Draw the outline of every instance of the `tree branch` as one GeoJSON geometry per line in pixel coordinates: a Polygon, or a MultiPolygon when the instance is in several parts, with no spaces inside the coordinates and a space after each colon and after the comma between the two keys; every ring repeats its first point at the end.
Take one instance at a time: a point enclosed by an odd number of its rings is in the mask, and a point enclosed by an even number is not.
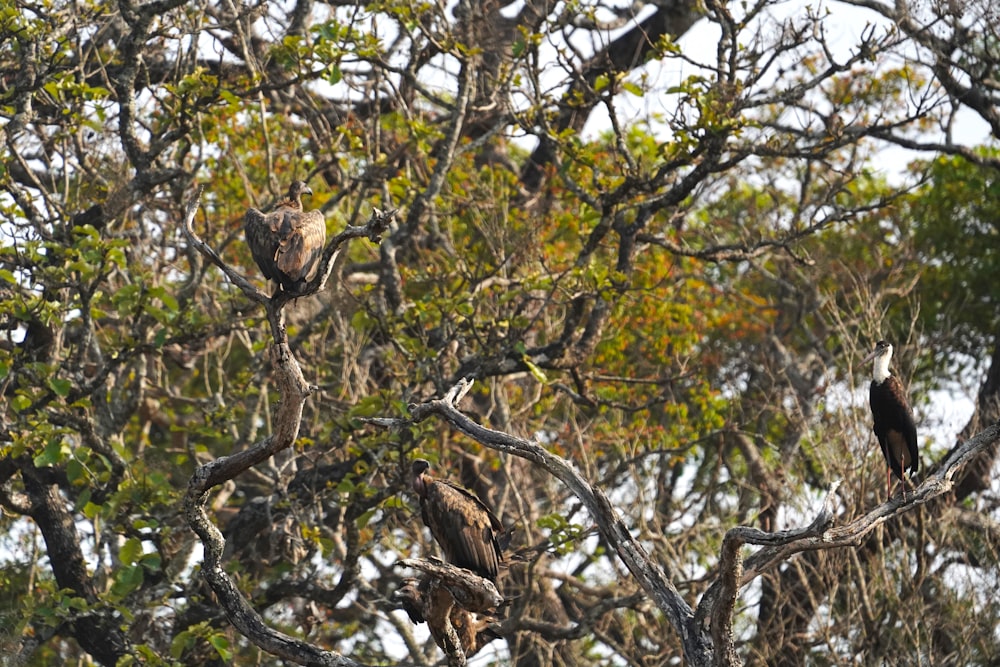
{"type": "Polygon", "coordinates": [[[412,419],[367,419],[368,423],[384,427],[401,427],[411,423],[417,423],[436,415],[475,441],[493,449],[524,458],[537,464],[565,484],[586,507],[597,524],[602,536],[613,548],[640,585],[665,615],[681,637],[686,658],[692,665],[707,665],[711,662],[712,650],[710,637],[693,624],[694,616],[693,611],[664,572],[661,566],[652,560],[646,550],[632,535],[602,490],[585,479],[570,462],[548,451],[538,443],[484,427],[474,422],[459,411],[455,406],[473,385],[472,380],[463,380],[454,386],[443,398],[408,406],[412,419]]]}
{"type": "MultiPolygon", "coordinates": [[[[206,510],[210,490],[293,445],[299,432],[304,404],[313,389],[308,384],[285,339],[282,308],[291,298],[269,298],[220,259],[217,253],[194,234],[191,224],[204,189],[200,187],[186,208],[182,229],[189,242],[221,270],[251,299],[266,306],[276,342],[270,348],[271,362],[281,399],[274,417],[272,434],[249,448],[232,455],[219,458],[199,467],[192,476],[184,501],[185,518],[204,545],[205,553],[202,573],[234,627],[263,650],[280,658],[302,664],[335,667],[354,667],[361,664],[336,653],[324,650],[269,627],[250,605],[223,567],[224,537],[210,519],[206,510]]],[[[315,291],[326,283],[336,249],[349,239],[364,236],[376,240],[396,212],[382,213],[376,210],[368,224],[362,227],[349,227],[335,237],[325,250],[320,274],[308,287],[315,291]]]]}
{"type": "Polygon", "coordinates": [[[699,626],[710,614],[713,638],[718,656],[726,656],[721,664],[739,664],[735,654],[731,622],[738,591],[776,565],[801,552],[860,545],[873,530],[890,519],[952,491],[955,477],[978,455],[1000,441],[1000,422],[996,422],[954,450],[913,492],[897,496],[844,526],[832,528],[835,496],[839,481],[831,486],[820,512],[808,527],[771,533],[746,526],[738,526],[727,531],[721,551],[717,578],[702,598],[695,616],[699,626]],[[744,561],[739,551],[746,543],[763,547],[744,561]]]}
{"type": "Polygon", "coordinates": [[[374,243],[380,242],[382,235],[395,218],[398,209],[383,211],[374,207],[370,218],[366,224],[359,226],[349,225],[328,242],[324,251],[317,274],[299,294],[280,291],[269,297],[246,278],[230,266],[205,242],[193,231],[193,220],[198,208],[205,185],[200,185],[186,207],[182,228],[185,237],[192,246],[225,274],[249,299],[265,306],[276,343],[287,344],[287,335],[284,328],[283,309],[288,302],[314,294],[325,288],[342,245],[354,238],[367,238],[374,243]]]}

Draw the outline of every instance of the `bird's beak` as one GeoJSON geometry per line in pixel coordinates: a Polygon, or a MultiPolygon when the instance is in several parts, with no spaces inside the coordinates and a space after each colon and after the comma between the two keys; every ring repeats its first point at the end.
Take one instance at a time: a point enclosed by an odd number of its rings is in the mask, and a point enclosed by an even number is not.
{"type": "Polygon", "coordinates": [[[861,364],[864,364],[871,361],[876,355],[879,349],[875,349],[870,353],[862,360],[861,364]]]}
{"type": "Polygon", "coordinates": [[[313,191],[307,186],[302,192],[302,194],[307,194],[311,196],[313,195],[313,191]]]}

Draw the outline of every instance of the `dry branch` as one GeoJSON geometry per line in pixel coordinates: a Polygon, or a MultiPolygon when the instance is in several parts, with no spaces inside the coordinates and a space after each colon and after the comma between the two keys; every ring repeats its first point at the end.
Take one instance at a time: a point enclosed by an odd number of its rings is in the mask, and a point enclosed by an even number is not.
{"type": "Polygon", "coordinates": [[[393,599],[401,604],[414,623],[426,622],[433,638],[446,655],[450,667],[465,667],[468,658],[498,636],[494,629],[495,613],[503,599],[492,582],[470,571],[438,560],[404,559],[399,564],[422,571],[423,575],[420,580],[409,579],[393,595],[393,599]]]}
{"type": "Polygon", "coordinates": [[[458,604],[468,611],[483,612],[494,610],[502,603],[503,599],[493,582],[470,571],[439,560],[403,559],[400,564],[423,572],[440,580],[458,604]]]}
{"type": "MultiPolygon", "coordinates": [[[[218,268],[252,300],[265,305],[275,342],[269,349],[275,382],[281,398],[274,417],[272,434],[243,451],[216,459],[199,467],[192,476],[184,501],[185,518],[204,545],[205,552],[202,573],[234,627],[261,649],[282,659],[305,665],[322,665],[332,667],[358,667],[362,664],[333,652],[324,650],[269,627],[250,605],[223,567],[224,537],[211,520],[206,509],[210,490],[293,445],[298,435],[305,401],[312,392],[288,344],[283,323],[283,306],[293,298],[281,292],[270,299],[220,258],[217,253],[193,233],[192,224],[204,188],[200,187],[186,208],[182,229],[189,242],[218,268]]],[[[391,221],[395,212],[382,213],[376,209],[368,223],[361,227],[350,226],[332,239],[325,250],[319,274],[308,286],[307,292],[312,293],[322,288],[329,276],[333,258],[340,246],[351,238],[367,237],[376,242],[391,221]]]]}
{"type": "Polygon", "coordinates": [[[366,420],[375,425],[390,428],[422,421],[435,414],[481,445],[533,461],[564,483],[588,508],[607,543],[611,545],[650,598],[655,602],[681,636],[687,661],[693,665],[739,665],[732,633],[732,616],[739,591],[769,569],[803,551],[857,546],[877,527],[893,517],[951,491],[957,474],[980,452],[1000,441],[1000,422],[994,424],[966,442],[950,454],[945,461],[912,492],[896,497],[842,527],[832,527],[838,482],[831,485],[820,511],[807,527],[771,533],[743,525],[730,529],[724,538],[716,579],[703,596],[696,612],[692,611],[662,569],[633,537],[603,492],[583,478],[570,462],[545,450],[539,443],[483,427],[462,414],[455,406],[472,386],[472,380],[462,380],[442,398],[408,406],[413,420],[384,418],[366,420]],[[748,543],[762,548],[744,560],[741,550],[748,543]]]}
{"type": "Polygon", "coordinates": [[[732,617],[739,590],[775,566],[802,552],[860,545],[871,532],[890,519],[952,491],[955,478],[976,455],[1000,441],[1000,422],[996,422],[964,443],[947,457],[914,491],[896,496],[843,526],[833,527],[835,494],[840,482],[832,484],[820,512],[808,527],[771,533],[746,526],[738,526],[727,531],[722,547],[716,580],[706,592],[698,606],[696,616],[699,626],[710,616],[712,636],[717,654],[717,664],[738,665],[732,631],[732,617]],[[763,547],[744,560],[740,550],[747,544],[763,547]]]}
{"type": "MultiPolygon", "coordinates": [[[[487,447],[527,459],[539,465],[566,485],[588,509],[607,543],[611,545],[632,574],[681,636],[686,658],[691,665],[709,665],[712,657],[711,640],[705,632],[694,625],[694,613],[667,576],[660,565],[651,559],[643,546],[635,539],[602,490],[586,480],[570,462],[548,451],[538,443],[484,427],[471,420],[457,409],[456,405],[472,387],[472,380],[462,380],[450,390],[444,398],[408,406],[413,422],[420,422],[436,414],[458,430],[487,447]]],[[[385,427],[405,426],[411,420],[397,419],[369,419],[369,423],[385,427]]]]}

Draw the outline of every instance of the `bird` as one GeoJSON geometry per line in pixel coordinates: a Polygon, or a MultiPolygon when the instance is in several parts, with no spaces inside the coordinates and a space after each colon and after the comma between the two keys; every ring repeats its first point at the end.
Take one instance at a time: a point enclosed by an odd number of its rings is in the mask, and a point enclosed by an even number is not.
{"type": "Polygon", "coordinates": [[[500,539],[504,532],[503,525],[491,510],[472,492],[448,481],[437,480],[427,474],[431,464],[423,459],[415,459],[412,464],[412,486],[420,501],[422,519],[443,551],[446,561],[458,567],[469,570],[495,584],[503,558],[500,539]]]}
{"type": "Polygon", "coordinates": [[[870,387],[870,406],[874,422],[873,429],[887,463],[887,497],[891,490],[891,472],[905,485],[905,472],[908,468],[911,475],[917,472],[919,465],[919,455],[915,422],[901,382],[888,371],[893,351],[893,345],[881,339],[862,363],[874,360],[873,377],[870,387]]]}
{"type": "Polygon", "coordinates": [[[294,294],[301,294],[324,249],[326,238],[326,225],[324,215],[318,210],[304,211],[301,199],[303,194],[313,195],[312,191],[304,181],[296,180],[291,183],[285,198],[279,201],[269,213],[265,214],[253,207],[247,210],[244,220],[244,230],[247,244],[258,267],[267,280],[278,282],[278,290],[294,294]]]}

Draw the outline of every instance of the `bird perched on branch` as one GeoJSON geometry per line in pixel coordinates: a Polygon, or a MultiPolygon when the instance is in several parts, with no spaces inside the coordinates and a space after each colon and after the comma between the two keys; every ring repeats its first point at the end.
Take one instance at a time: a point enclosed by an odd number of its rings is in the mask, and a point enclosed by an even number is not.
{"type": "Polygon", "coordinates": [[[280,290],[294,294],[302,292],[324,249],[326,238],[326,227],[324,215],[318,210],[304,211],[301,199],[303,194],[312,195],[312,191],[304,181],[296,180],[290,186],[286,197],[277,203],[267,215],[252,207],[245,213],[244,228],[247,243],[256,263],[267,280],[277,282],[280,290]]]}
{"type": "Polygon", "coordinates": [[[495,584],[502,559],[500,539],[505,533],[501,522],[485,504],[470,491],[447,481],[436,480],[427,474],[431,464],[423,459],[415,459],[412,465],[413,488],[420,500],[422,520],[440,546],[448,562],[456,566],[473,572],[495,584]]]}
{"type": "Polygon", "coordinates": [[[919,455],[915,423],[901,382],[888,371],[894,346],[883,340],[877,343],[875,348],[862,363],[874,360],[873,379],[870,386],[870,405],[874,421],[873,429],[887,463],[887,497],[891,489],[890,470],[905,485],[905,472],[908,468],[911,474],[916,473],[919,466],[919,455]]]}

